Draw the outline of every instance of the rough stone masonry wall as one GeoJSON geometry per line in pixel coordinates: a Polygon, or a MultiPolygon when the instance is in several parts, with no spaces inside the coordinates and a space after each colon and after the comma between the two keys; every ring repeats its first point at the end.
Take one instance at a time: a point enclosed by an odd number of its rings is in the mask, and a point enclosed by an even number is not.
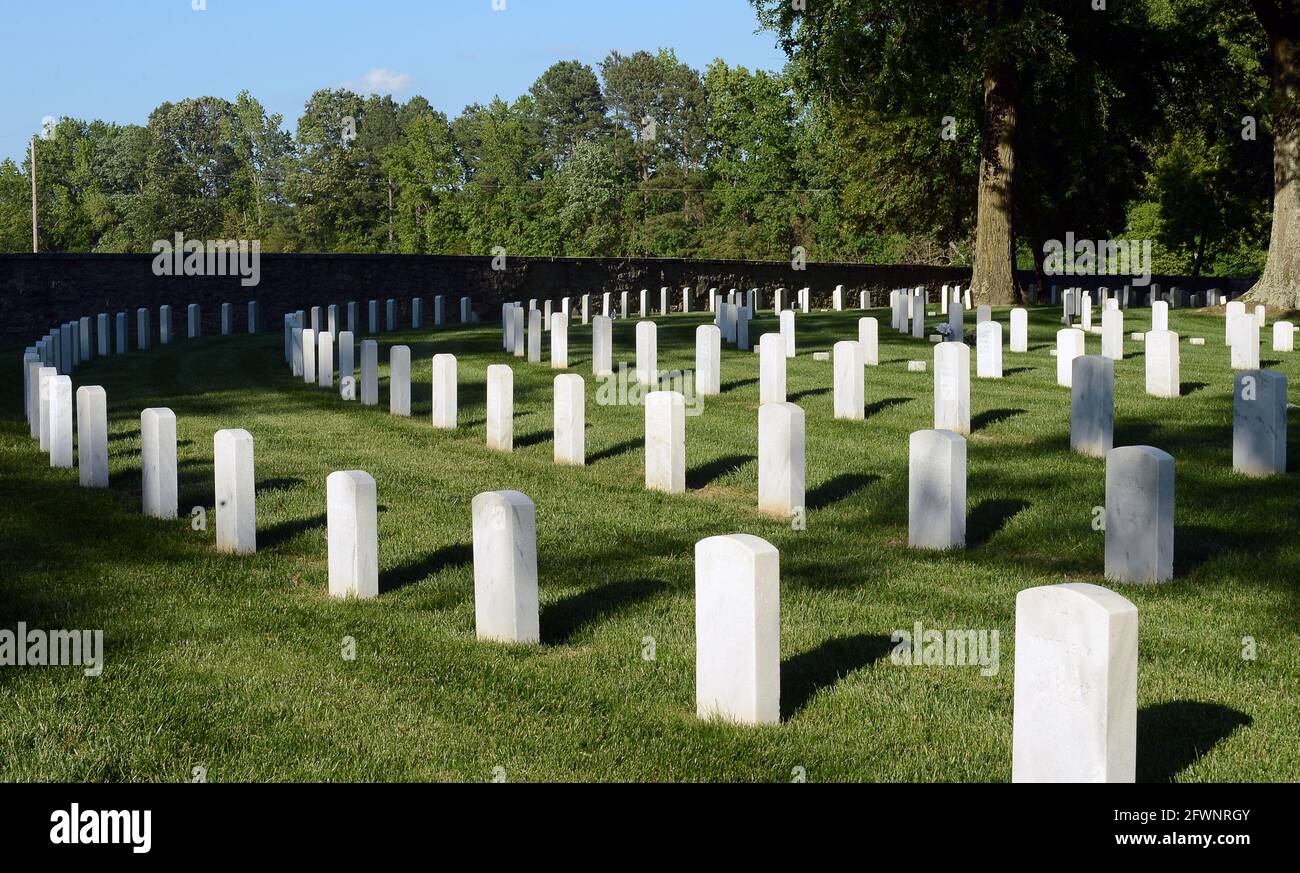
{"type": "MultiPolygon", "coordinates": [[[[432,296],[444,294],[444,320],[456,323],[461,295],[472,298],[474,311],[486,322],[498,317],[501,302],[533,298],[558,300],[561,296],[629,291],[636,302],[642,289],[651,291],[651,306],[657,310],[659,288],[669,286],[673,309],[679,308],[681,288],[694,288],[693,311],[706,306],[707,288],[738,289],[812,288],[813,306],[828,306],[833,287],[845,285],[845,308],[856,308],[860,290],[873,292],[877,305],[892,288],[968,283],[969,268],[808,262],[804,271],[793,270],[789,262],[624,258],[571,258],[509,257],[504,271],[492,270],[489,257],[467,256],[334,254],[261,254],[259,285],[244,288],[237,277],[154,276],[152,254],[0,254],[0,342],[32,342],[54,325],[84,316],[128,311],[134,325],[134,310],[145,306],[156,316],[158,306],[170,303],[182,332],[187,304],[201,304],[204,335],[219,331],[220,303],[233,304],[236,332],[246,332],[246,301],[259,300],[263,330],[280,330],[284,313],[312,306],[358,301],[365,313],[365,300],[394,298],[399,300],[400,324],[409,325],[409,299],[424,297],[427,323],[432,323],[432,296]]],[[[1160,284],[1198,290],[1216,287],[1237,293],[1249,286],[1249,280],[1155,277],[1160,284]]],[[[1058,284],[1088,287],[1123,284],[1115,277],[1060,277],[1058,284]]],[[[1032,274],[1023,274],[1021,282],[1033,282],[1032,274]]]]}

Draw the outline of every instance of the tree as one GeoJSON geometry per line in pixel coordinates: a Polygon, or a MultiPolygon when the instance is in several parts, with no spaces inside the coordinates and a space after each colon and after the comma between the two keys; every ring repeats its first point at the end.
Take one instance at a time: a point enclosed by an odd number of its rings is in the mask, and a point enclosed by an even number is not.
{"type": "Polygon", "coordinates": [[[542,136],[548,162],[554,169],[563,166],[580,142],[590,141],[605,124],[606,104],[596,75],[590,67],[577,61],[564,61],[550,66],[530,88],[537,115],[543,125],[542,136]]]}
{"type": "Polygon", "coordinates": [[[1286,310],[1300,309],[1300,163],[1300,0],[1251,0],[1252,7],[1267,38],[1270,63],[1272,130],[1273,136],[1273,213],[1267,260],[1264,272],[1244,299],[1286,310]]]}

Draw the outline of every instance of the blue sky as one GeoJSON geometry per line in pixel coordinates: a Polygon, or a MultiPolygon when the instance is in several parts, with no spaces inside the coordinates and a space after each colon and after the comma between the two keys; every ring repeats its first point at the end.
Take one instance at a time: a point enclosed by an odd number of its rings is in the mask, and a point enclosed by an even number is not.
{"type": "Polygon", "coordinates": [[[551,62],[575,58],[594,66],[610,52],[673,47],[681,60],[701,69],[716,57],[752,68],[778,69],[785,61],[771,32],[757,32],[756,16],[748,0],[504,0],[505,10],[495,12],[492,0],[207,0],[205,11],[194,11],[187,0],[5,0],[0,17],[10,37],[0,55],[0,84],[5,112],[0,113],[0,158],[23,159],[27,141],[47,115],[143,124],[160,102],[210,94],[231,99],[245,87],[272,112],[282,113],[290,130],[309,95],[318,88],[346,86],[392,94],[401,101],[419,93],[451,116],[470,103],[520,96],[551,62]]]}

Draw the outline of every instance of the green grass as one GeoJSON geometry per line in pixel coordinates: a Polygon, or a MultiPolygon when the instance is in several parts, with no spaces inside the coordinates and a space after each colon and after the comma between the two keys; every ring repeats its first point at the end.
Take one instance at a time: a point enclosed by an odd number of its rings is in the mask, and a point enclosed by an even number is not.
{"type": "MultiPolygon", "coordinates": [[[[723,394],[687,423],[687,495],[644,491],[641,408],[596,406],[588,327],[571,327],[572,370],[587,377],[588,467],[563,469],[552,464],[551,369],[503,356],[498,325],[383,335],[380,358],[397,342],[413,347],[413,418],[389,417],[385,384],[379,408],[362,408],[292,378],[282,360],[282,335],[211,337],[83,365],[73,384],[103,384],[109,400],[111,490],[79,489],[75,471],[51,470],[20,417],[19,348],[5,348],[0,433],[0,627],[103,628],[107,653],[103,676],[88,679],[76,668],[0,668],[0,780],[187,780],[202,765],[211,780],[488,780],[500,766],[511,780],[786,780],[801,766],[810,781],[999,781],[1010,778],[1015,594],[1026,587],[1079,580],[1103,584],[1103,535],[1092,529],[1092,508],[1104,503],[1104,463],[1068,451],[1069,391],[1055,386],[1056,309],[1033,310],[1029,354],[1004,354],[1004,381],[971,380],[974,432],[969,439],[969,548],[953,554],[917,553],[906,549],[907,435],[933,425],[932,373],[907,373],[906,359],[932,360],[931,345],[892,332],[881,309],[881,366],[867,369],[867,421],[832,419],[832,366],[810,354],[856,336],[856,313],[799,316],[799,357],[789,363],[788,396],[807,410],[807,531],[756,512],[758,355],[724,348],[723,394]],[[694,718],[693,546],[702,537],[747,531],[780,549],[784,723],[754,730],[694,718]],[[470,500],[479,491],[518,488],[536,502],[543,646],[509,647],[474,640],[470,500]],[[378,480],[381,596],[366,603],[327,598],[325,476],[340,469],[365,469],[378,480]],[[258,554],[239,558],[213,550],[212,437],[223,427],[246,427],[256,439],[258,554]],[[920,621],[928,628],[999,630],[1001,671],[987,678],[971,667],[898,667],[889,662],[888,635],[920,621]],[[165,522],[140,516],[139,411],[160,404],[177,412],[181,519],[165,522]],[[515,366],[516,451],[510,456],[485,449],[485,367],[507,361],[515,366]],[[459,357],[460,430],[440,433],[430,426],[430,359],[435,350],[459,357]],[[192,531],[187,510],[207,506],[208,530],[192,531]],[[340,657],[346,636],[356,638],[357,659],[340,657]],[[655,638],[656,660],[640,657],[645,636],[655,638]]],[[[1145,395],[1141,344],[1126,342],[1127,358],[1117,366],[1116,444],[1152,444],[1177,459],[1176,582],[1120,590],[1140,608],[1139,779],[1201,781],[1300,780],[1299,492],[1294,478],[1252,481],[1231,472],[1232,377],[1220,317],[1176,309],[1170,326],[1182,334],[1182,380],[1195,390],[1175,401],[1145,395]],[[1258,659],[1241,658],[1244,636],[1257,640],[1258,659]]],[[[660,369],[693,367],[694,330],[708,315],[659,318],[660,369]]],[[[616,364],[634,357],[633,322],[615,323],[616,364]]],[[[1266,339],[1262,358],[1298,383],[1297,357],[1273,354],[1266,339]]],[[[1149,311],[1129,311],[1125,333],[1149,326],[1149,311]]],[[[752,324],[751,337],[777,329],[770,313],[752,324]]]]}

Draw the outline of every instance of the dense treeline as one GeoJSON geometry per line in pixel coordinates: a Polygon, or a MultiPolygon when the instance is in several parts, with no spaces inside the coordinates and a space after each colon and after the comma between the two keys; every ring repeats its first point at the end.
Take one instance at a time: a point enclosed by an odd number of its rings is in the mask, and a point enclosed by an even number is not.
{"type": "MultiPolygon", "coordinates": [[[[572,60],[554,64],[519,98],[471,105],[452,119],[417,96],[405,102],[331,89],[312,94],[292,132],[246,91],[232,102],[208,96],[160,105],[144,127],[62,118],[38,142],[40,243],[48,251],[148,251],[153,241],[174,236],[261,239],[263,250],[487,254],[497,245],[516,255],[647,256],[789,259],[802,246],[809,259],[962,264],[1042,267],[1042,243],[1063,237],[1153,239],[1157,273],[1258,274],[1266,264],[1273,193],[1269,37],[1250,3],[1233,0],[1114,0],[1110,3],[1006,0],[822,0],[801,12],[784,0],[754,0],[762,22],[780,34],[791,61],[781,72],[753,71],[717,60],[700,72],[669,51],[610,54],[596,69],[572,60]]],[[[31,245],[28,163],[0,162],[0,250],[25,251],[31,245]]]]}

